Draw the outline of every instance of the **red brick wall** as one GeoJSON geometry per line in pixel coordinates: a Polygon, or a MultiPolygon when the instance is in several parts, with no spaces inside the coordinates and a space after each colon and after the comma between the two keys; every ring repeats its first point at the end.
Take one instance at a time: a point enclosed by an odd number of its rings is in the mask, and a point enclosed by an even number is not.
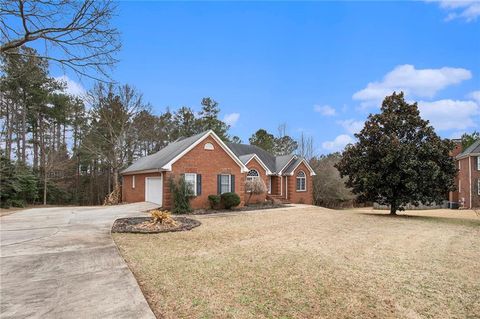
{"type": "Polygon", "coordinates": [[[456,183],[460,185],[458,188],[458,200],[460,201],[464,200],[464,207],[469,208],[476,207],[480,207],[480,195],[478,195],[478,182],[477,182],[480,177],[480,172],[477,168],[477,157],[467,157],[456,162],[460,162],[460,169],[456,183]],[[470,183],[470,177],[469,168],[471,168],[471,186],[470,183]],[[470,161],[471,166],[468,165],[470,161]],[[471,203],[469,202],[471,197],[471,203]]]}
{"type": "Polygon", "coordinates": [[[169,180],[172,175],[178,176],[183,173],[196,173],[202,175],[202,191],[201,195],[196,197],[191,200],[191,206],[195,209],[209,207],[208,195],[217,194],[217,174],[226,174],[235,175],[235,191],[240,197],[242,206],[244,203],[244,193],[245,173],[241,173],[240,167],[221,147],[213,138],[208,137],[172,165],[172,172],[166,172],[164,180],[164,190],[163,199],[165,208],[171,208],[172,203],[172,199],[169,187],[169,180]],[[214,146],[214,150],[205,150],[204,145],[211,142],[214,146]]]}
{"type": "MultiPolygon", "coordinates": [[[[310,176],[310,172],[304,163],[301,163],[295,170],[292,176],[287,176],[288,182],[288,200],[293,203],[313,204],[313,185],[312,180],[313,182],[312,176],[310,176]],[[296,175],[301,171],[305,172],[306,178],[306,191],[296,191],[296,175]]],[[[285,186],[285,180],[284,182],[284,188],[285,186]]]]}
{"type": "Polygon", "coordinates": [[[162,174],[159,172],[157,173],[140,174],[130,175],[124,175],[122,183],[122,201],[126,203],[140,202],[145,201],[145,178],[148,177],[160,176],[162,174]],[[133,176],[135,176],[135,188],[132,188],[132,184],[133,176]]]}
{"type": "MultiPolygon", "coordinates": [[[[269,178],[268,177],[265,170],[256,159],[252,159],[247,165],[248,169],[254,169],[258,172],[260,177],[264,182],[267,189],[268,189],[269,178]]],[[[263,193],[265,194],[256,195],[252,195],[252,196],[249,203],[257,203],[264,202],[266,198],[267,193],[263,193]]],[[[245,193],[245,200],[249,199],[250,194],[246,192],[245,193]]]]}
{"type": "Polygon", "coordinates": [[[478,195],[478,179],[480,179],[480,172],[477,168],[477,157],[471,157],[470,160],[471,160],[472,174],[472,204],[471,208],[480,208],[480,195],[478,195]]]}
{"type": "Polygon", "coordinates": [[[274,195],[280,195],[280,177],[278,176],[272,176],[271,189],[271,194],[274,195]]]}

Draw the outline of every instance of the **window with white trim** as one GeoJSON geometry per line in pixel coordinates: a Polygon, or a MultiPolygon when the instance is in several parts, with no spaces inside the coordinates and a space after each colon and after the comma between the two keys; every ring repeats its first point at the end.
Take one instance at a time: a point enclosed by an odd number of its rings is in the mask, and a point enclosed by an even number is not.
{"type": "Polygon", "coordinates": [[[248,181],[249,180],[253,180],[257,178],[259,178],[260,175],[259,174],[257,170],[253,169],[251,169],[247,174],[246,180],[248,181]]]}
{"type": "Polygon", "coordinates": [[[192,193],[192,195],[196,196],[197,194],[197,174],[193,173],[185,173],[184,176],[185,181],[192,193]]]}
{"type": "Polygon", "coordinates": [[[220,176],[220,192],[221,194],[231,192],[231,175],[223,174],[221,175],[220,176]]]}
{"type": "Polygon", "coordinates": [[[477,180],[477,194],[480,195],[480,178],[478,179],[477,180]]]}
{"type": "Polygon", "coordinates": [[[212,143],[208,142],[204,145],[204,149],[207,150],[214,150],[214,147],[212,143]]]}
{"type": "Polygon", "coordinates": [[[480,156],[477,156],[477,170],[479,170],[480,172],[480,156]]]}
{"type": "Polygon", "coordinates": [[[299,191],[306,191],[306,175],[304,171],[299,171],[296,177],[296,190],[299,191]]]}
{"type": "Polygon", "coordinates": [[[132,177],[132,189],[135,189],[135,185],[136,181],[135,176],[134,174],[132,177]]]}
{"type": "Polygon", "coordinates": [[[461,184],[461,179],[459,179],[458,186],[458,191],[460,194],[462,189],[461,184]]]}

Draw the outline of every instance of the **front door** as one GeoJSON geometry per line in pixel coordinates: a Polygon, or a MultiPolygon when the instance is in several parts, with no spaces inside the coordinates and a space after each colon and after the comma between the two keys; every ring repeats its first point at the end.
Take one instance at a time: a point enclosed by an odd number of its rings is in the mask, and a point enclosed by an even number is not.
{"type": "Polygon", "coordinates": [[[154,203],[159,205],[162,206],[163,188],[163,183],[161,175],[160,177],[147,177],[145,180],[146,185],[145,186],[145,201],[154,203]]]}

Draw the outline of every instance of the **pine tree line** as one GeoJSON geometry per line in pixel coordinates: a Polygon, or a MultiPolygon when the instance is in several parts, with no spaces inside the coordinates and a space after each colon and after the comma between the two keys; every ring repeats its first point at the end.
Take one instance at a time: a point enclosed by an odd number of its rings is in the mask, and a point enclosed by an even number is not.
{"type": "MultiPolygon", "coordinates": [[[[105,196],[120,184],[120,171],[140,157],[155,153],[172,141],[211,129],[223,140],[240,143],[241,138],[227,134],[230,127],[219,118],[220,109],[218,102],[208,97],[201,99],[201,110],[197,113],[191,107],[183,106],[173,112],[168,109],[159,115],[152,113],[152,106],[145,102],[140,92],[131,85],[117,85],[97,82],[84,98],[66,94],[66,84],[53,78],[49,73],[48,61],[40,57],[34,49],[23,46],[18,49],[18,55],[10,54],[1,56],[0,99],[0,150],[1,162],[0,205],[5,206],[20,206],[27,203],[93,205],[101,204],[105,196]]],[[[275,147],[268,150],[279,154],[293,152],[297,147],[297,143],[284,133],[275,140],[275,147]]],[[[264,147],[262,140],[254,137],[267,131],[260,130],[252,136],[252,143],[264,147]]]]}

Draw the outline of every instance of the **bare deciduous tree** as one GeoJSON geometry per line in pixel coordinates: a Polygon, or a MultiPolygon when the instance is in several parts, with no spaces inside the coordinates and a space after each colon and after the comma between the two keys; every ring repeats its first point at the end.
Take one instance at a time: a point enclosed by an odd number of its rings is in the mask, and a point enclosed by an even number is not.
{"type": "Polygon", "coordinates": [[[36,48],[44,51],[39,53],[39,57],[60,64],[63,68],[72,70],[81,75],[91,78],[98,79],[102,76],[108,78],[107,70],[113,66],[117,61],[113,55],[120,49],[119,32],[109,24],[116,6],[110,1],[86,0],[82,1],[70,0],[46,0],[42,1],[8,0],[0,0],[0,26],[1,38],[0,53],[5,54],[20,55],[25,53],[18,50],[21,46],[36,42],[36,48]]]}
{"type": "Polygon", "coordinates": [[[249,196],[246,202],[246,205],[248,205],[253,195],[259,195],[265,193],[267,190],[266,186],[263,180],[259,178],[252,178],[254,179],[250,179],[245,182],[245,189],[248,194],[249,192],[249,196]]]}

